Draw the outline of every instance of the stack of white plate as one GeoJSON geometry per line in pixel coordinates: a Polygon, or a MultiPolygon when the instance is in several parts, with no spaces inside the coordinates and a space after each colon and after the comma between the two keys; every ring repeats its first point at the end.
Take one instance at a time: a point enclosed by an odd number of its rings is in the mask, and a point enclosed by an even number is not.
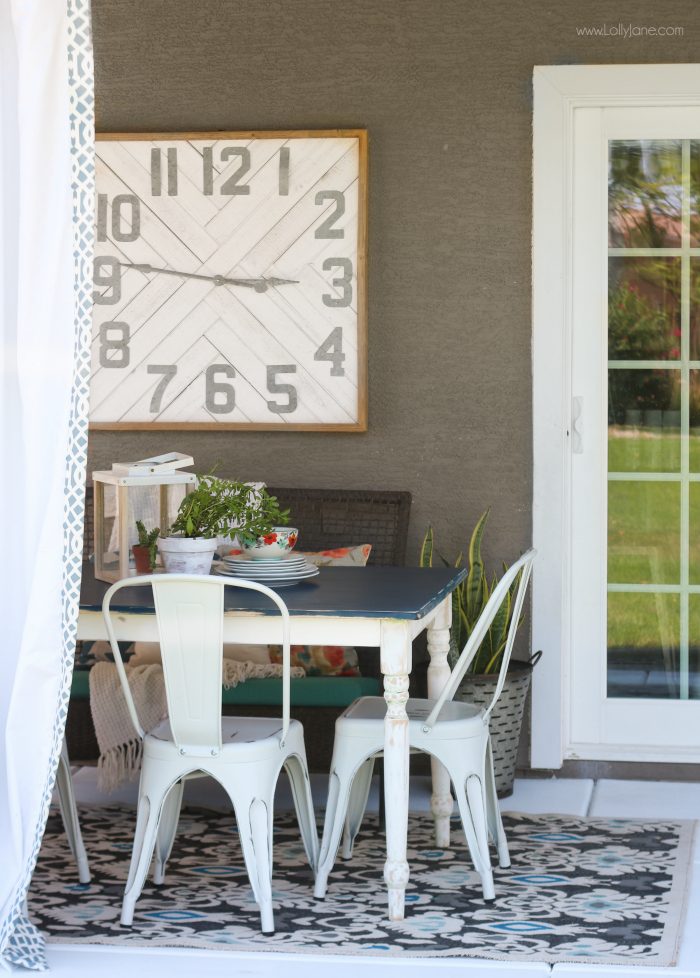
{"type": "Polygon", "coordinates": [[[310,563],[302,556],[290,555],[291,556],[275,559],[262,558],[256,559],[245,556],[224,556],[217,572],[226,576],[243,578],[267,585],[273,588],[290,586],[319,575],[319,568],[310,563]]]}

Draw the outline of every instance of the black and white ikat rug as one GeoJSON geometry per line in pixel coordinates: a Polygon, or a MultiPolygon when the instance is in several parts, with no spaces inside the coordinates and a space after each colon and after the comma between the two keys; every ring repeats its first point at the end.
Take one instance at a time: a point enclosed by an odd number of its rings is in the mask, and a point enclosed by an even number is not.
{"type": "Polygon", "coordinates": [[[388,923],[383,879],[384,841],[375,819],[368,815],[350,862],[337,861],[325,901],[314,900],[312,878],[293,817],[285,814],[275,820],[274,863],[275,936],[263,937],[231,815],[192,808],[184,811],[163,887],[148,881],[136,906],[133,927],[122,928],[118,920],[134,830],[135,809],[115,806],[80,809],[81,823],[93,875],[92,884],[80,886],[58,814],[50,817],[30,896],[30,915],[52,941],[149,946],[401,956],[474,957],[503,960],[668,966],[675,963],[692,855],[693,823],[581,818],[558,815],[507,815],[505,821],[513,867],[495,870],[497,900],[489,904],[481,898],[478,878],[470,865],[459,820],[453,820],[453,847],[446,851],[435,849],[429,815],[411,815],[408,834],[411,874],[404,922],[388,923]]]}

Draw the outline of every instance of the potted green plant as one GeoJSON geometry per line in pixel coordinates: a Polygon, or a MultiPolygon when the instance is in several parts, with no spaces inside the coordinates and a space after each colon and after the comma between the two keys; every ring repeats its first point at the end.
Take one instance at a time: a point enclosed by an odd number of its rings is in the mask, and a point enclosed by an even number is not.
{"type": "Polygon", "coordinates": [[[198,477],[195,489],[183,499],[167,536],[159,537],[158,544],[166,572],[194,573],[205,574],[209,573],[218,538],[236,536],[242,541],[253,541],[259,536],[270,533],[276,526],[288,522],[288,512],[280,509],[277,499],[265,490],[245,483],[221,479],[211,474],[198,477]]]}
{"type": "Polygon", "coordinates": [[[132,550],[134,557],[136,571],[140,574],[148,574],[155,570],[157,558],[157,541],[160,534],[160,528],[156,527],[150,531],[147,531],[144,524],[141,520],[136,520],[136,527],[138,534],[138,543],[132,546],[132,550]]]}
{"type": "MultiPolygon", "coordinates": [[[[494,768],[497,790],[500,797],[508,796],[512,790],[524,709],[533,668],[542,653],[537,653],[527,661],[510,660],[504,688],[491,715],[491,740],[494,757],[494,768]]],[[[498,581],[496,573],[489,581],[481,554],[481,544],[490,509],[480,516],[471,536],[468,549],[468,575],[453,593],[453,618],[450,639],[449,665],[454,666],[498,581]]],[[[482,706],[488,706],[494,695],[513,611],[512,601],[518,582],[517,578],[480,646],[455,697],[482,706]]],[[[434,532],[429,526],[423,541],[420,557],[420,566],[433,566],[434,532]]],[[[461,552],[453,564],[458,567],[462,565],[463,557],[461,552]]],[[[449,565],[448,561],[441,556],[442,563],[449,565]]]]}

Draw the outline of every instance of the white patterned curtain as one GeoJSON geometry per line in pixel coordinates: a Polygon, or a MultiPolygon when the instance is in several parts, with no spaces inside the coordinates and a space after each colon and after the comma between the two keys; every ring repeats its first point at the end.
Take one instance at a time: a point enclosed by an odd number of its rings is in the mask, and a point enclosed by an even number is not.
{"type": "Polygon", "coordinates": [[[0,635],[0,963],[44,969],[43,940],[25,916],[25,899],[45,826],[66,716],[74,649],[81,561],[83,491],[86,464],[94,183],[93,85],[88,0],[0,0],[0,366],[2,370],[0,426],[0,503],[2,628],[0,635]]]}

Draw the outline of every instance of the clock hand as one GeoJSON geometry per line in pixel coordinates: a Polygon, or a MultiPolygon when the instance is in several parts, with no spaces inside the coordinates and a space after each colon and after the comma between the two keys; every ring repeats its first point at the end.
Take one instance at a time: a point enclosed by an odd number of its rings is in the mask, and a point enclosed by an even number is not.
{"type": "Polygon", "coordinates": [[[298,281],[272,277],[268,278],[245,279],[233,278],[229,278],[221,276],[215,276],[214,280],[217,285],[229,284],[252,288],[257,292],[262,293],[266,292],[269,288],[284,284],[298,284],[298,281]]]}
{"type": "Polygon", "coordinates": [[[290,280],[272,277],[268,278],[230,278],[219,275],[213,276],[155,267],[149,264],[119,262],[121,266],[135,269],[145,273],[160,273],[201,280],[211,281],[217,286],[225,284],[251,288],[258,292],[265,292],[269,288],[284,284],[298,284],[296,280],[290,280]]]}
{"type": "Polygon", "coordinates": [[[224,279],[224,282],[231,284],[251,284],[254,289],[258,292],[265,292],[268,288],[286,284],[298,284],[298,280],[291,280],[274,277],[246,280],[224,279]]]}
{"type": "Polygon", "coordinates": [[[173,270],[166,268],[158,268],[146,263],[134,263],[118,262],[122,267],[133,268],[144,273],[158,273],[203,280],[212,281],[217,277],[173,270]]]}

